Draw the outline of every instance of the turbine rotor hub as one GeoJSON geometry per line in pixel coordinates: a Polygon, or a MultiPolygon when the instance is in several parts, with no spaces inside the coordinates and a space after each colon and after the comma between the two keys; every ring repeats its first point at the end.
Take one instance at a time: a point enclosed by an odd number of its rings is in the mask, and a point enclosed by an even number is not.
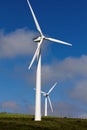
{"type": "Polygon", "coordinates": [[[41,36],[37,37],[32,40],[35,42],[40,42],[41,40],[41,36]]]}
{"type": "Polygon", "coordinates": [[[42,35],[42,36],[35,37],[33,40],[35,42],[40,42],[42,40],[40,39],[45,39],[45,36],[42,35]]]}
{"type": "Polygon", "coordinates": [[[44,93],[43,96],[47,97],[49,95],[46,93],[44,93]]]}

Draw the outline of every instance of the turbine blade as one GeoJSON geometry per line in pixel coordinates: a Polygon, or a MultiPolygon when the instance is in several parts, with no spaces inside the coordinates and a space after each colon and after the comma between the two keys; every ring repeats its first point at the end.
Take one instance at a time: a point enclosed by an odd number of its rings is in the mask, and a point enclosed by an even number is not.
{"type": "Polygon", "coordinates": [[[43,91],[41,91],[42,94],[47,94],[43,91]]]}
{"type": "Polygon", "coordinates": [[[38,54],[38,52],[41,46],[43,39],[40,40],[42,41],[40,41],[38,46],[35,52],[30,64],[28,68],[29,69],[30,69],[36,58],[38,54]]]}
{"type": "Polygon", "coordinates": [[[29,66],[28,69],[30,69],[35,60],[36,59],[39,48],[39,46],[38,46],[33,57],[29,66]]]}
{"type": "MultiPolygon", "coordinates": [[[[43,94],[45,94],[45,92],[43,91],[40,92],[43,94]]],[[[33,89],[36,91],[36,88],[33,89]]]]}
{"type": "Polygon", "coordinates": [[[45,37],[45,39],[50,41],[59,43],[67,45],[72,46],[72,44],[59,40],[52,38],[45,37]]]}
{"type": "Polygon", "coordinates": [[[51,88],[48,92],[47,94],[49,95],[57,84],[57,81],[51,88]]]}
{"type": "Polygon", "coordinates": [[[53,113],[53,109],[51,101],[49,96],[47,97],[50,105],[51,110],[53,113]]]}
{"type": "Polygon", "coordinates": [[[29,0],[27,0],[28,5],[32,14],[36,27],[40,34],[43,35],[40,27],[35,15],[30,3],[29,0]]]}
{"type": "Polygon", "coordinates": [[[33,89],[36,91],[36,88],[33,89]]]}

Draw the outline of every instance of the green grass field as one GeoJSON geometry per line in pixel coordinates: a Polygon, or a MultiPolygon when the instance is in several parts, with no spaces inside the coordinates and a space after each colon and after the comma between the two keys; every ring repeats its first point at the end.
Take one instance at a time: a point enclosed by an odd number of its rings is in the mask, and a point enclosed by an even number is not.
{"type": "Polygon", "coordinates": [[[85,119],[77,119],[65,118],[49,117],[42,117],[42,121],[38,122],[34,121],[34,116],[27,115],[17,114],[13,114],[1,113],[0,116],[0,130],[87,130],[87,120],[85,119]]]}

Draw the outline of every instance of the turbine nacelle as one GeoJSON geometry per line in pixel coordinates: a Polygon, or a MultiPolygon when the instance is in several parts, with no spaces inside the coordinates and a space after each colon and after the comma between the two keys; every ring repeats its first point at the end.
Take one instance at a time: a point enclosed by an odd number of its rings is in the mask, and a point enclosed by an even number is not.
{"type": "Polygon", "coordinates": [[[36,37],[32,40],[35,42],[40,42],[41,40],[41,36],[37,37],[36,37]]]}
{"type": "Polygon", "coordinates": [[[45,39],[45,37],[43,36],[38,36],[34,38],[33,41],[35,42],[39,42],[43,39],[45,39]]]}
{"type": "Polygon", "coordinates": [[[47,93],[43,93],[43,96],[48,97],[49,95],[47,93]]]}

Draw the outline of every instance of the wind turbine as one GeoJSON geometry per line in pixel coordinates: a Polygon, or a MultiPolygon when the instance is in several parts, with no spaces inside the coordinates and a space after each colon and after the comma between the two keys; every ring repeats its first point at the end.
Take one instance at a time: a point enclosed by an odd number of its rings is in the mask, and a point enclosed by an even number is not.
{"type": "Polygon", "coordinates": [[[35,121],[40,121],[41,119],[41,46],[43,42],[43,40],[48,40],[53,42],[57,42],[58,43],[67,45],[72,46],[71,44],[63,41],[52,38],[46,37],[44,36],[37,20],[33,10],[29,1],[30,0],[27,0],[27,2],[29,7],[34,20],[38,33],[39,31],[39,33],[41,35],[34,39],[34,42],[37,42],[37,48],[33,57],[29,66],[29,70],[30,69],[35,60],[36,59],[37,59],[37,63],[36,78],[36,94],[35,109],[35,121]]]}
{"type": "Polygon", "coordinates": [[[51,101],[49,95],[57,84],[57,82],[56,82],[47,93],[43,91],[41,91],[41,92],[45,98],[45,116],[47,116],[47,102],[48,100],[52,113],[53,111],[53,109],[51,101]]]}

